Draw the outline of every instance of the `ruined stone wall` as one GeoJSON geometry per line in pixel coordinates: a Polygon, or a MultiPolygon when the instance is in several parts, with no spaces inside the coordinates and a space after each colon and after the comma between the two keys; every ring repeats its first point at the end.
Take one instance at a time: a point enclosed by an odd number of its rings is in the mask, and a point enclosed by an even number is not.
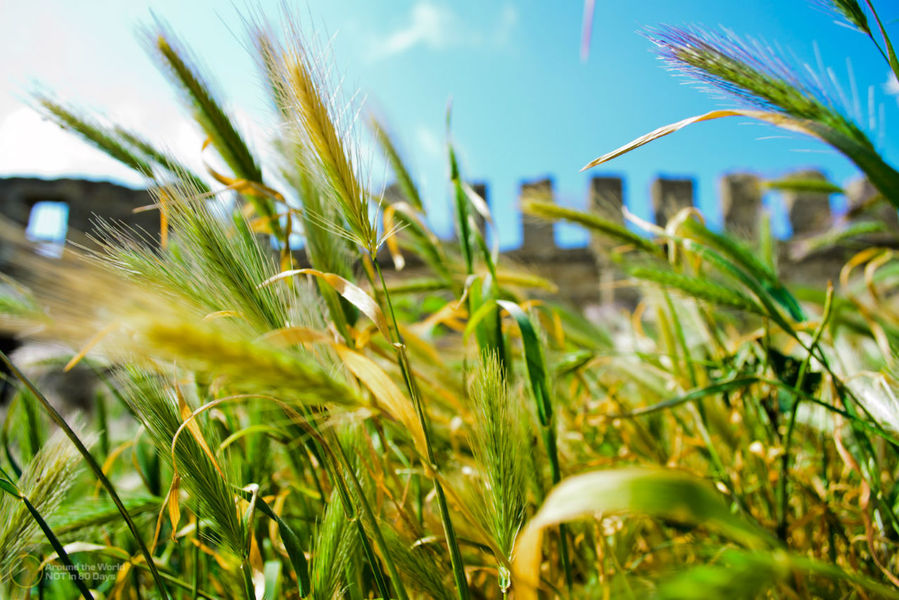
{"type": "Polygon", "coordinates": [[[154,200],[146,190],[136,190],[108,182],[77,179],[0,178],[0,214],[25,227],[28,222],[32,207],[40,201],[66,202],[69,207],[68,227],[72,231],[86,233],[91,231],[96,216],[118,220],[144,229],[151,234],[158,232],[159,218],[155,210],[135,213],[134,209],[152,204],[154,200]]]}
{"type": "MultiPolygon", "coordinates": [[[[614,304],[633,305],[639,297],[614,266],[606,248],[595,239],[583,248],[561,248],[556,245],[554,224],[524,216],[521,247],[505,252],[505,259],[554,281],[563,300],[582,308],[614,304]]],[[[110,183],[71,179],[49,180],[22,178],[0,179],[0,214],[25,228],[33,204],[45,200],[66,202],[69,207],[69,241],[85,242],[80,232],[91,232],[97,216],[115,219],[146,231],[150,238],[158,236],[159,218],[156,211],[134,212],[135,208],[150,205],[153,200],[148,191],[131,189],[110,183]]],[[[786,281],[797,284],[823,285],[828,279],[836,280],[842,266],[855,250],[851,243],[815,250],[807,242],[835,224],[826,192],[782,192],[782,198],[794,233],[792,238],[779,244],[777,257],[780,271],[786,281]]],[[[753,245],[758,238],[763,210],[764,180],[753,174],[737,173],[723,176],[720,181],[720,199],[725,230],[753,245]]],[[[694,182],[690,179],[657,178],[651,186],[650,201],[655,222],[660,225],[683,208],[694,205],[694,182]]],[[[885,224],[893,233],[867,238],[869,242],[894,245],[899,226],[896,210],[883,204],[870,209],[867,205],[877,194],[868,182],[861,180],[851,185],[847,191],[850,219],[862,213],[885,224]]],[[[620,177],[598,176],[590,179],[586,209],[623,224],[624,182],[620,177]]],[[[553,180],[545,178],[521,183],[520,194],[522,199],[554,200],[553,180]]],[[[401,272],[391,272],[392,277],[409,278],[427,275],[425,265],[407,256],[407,267],[401,272]]],[[[471,186],[489,204],[489,185],[477,182],[471,186]]],[[[403,199],[398,189],[390,186],[384,194],[387,201],[403,199]]],[[[808,179],[825,179],[819,171],[804,171],[793,176],[808,179]]],[[[4,269],[0,244],[0,270],[4,269]]],[[[479,226],[484,227],[483,219],[477,218],[479,226]]]]}
{"type": "MultiPolygon", "coordinates": [[[[838,219],[832,214],[828,194],[820,191],[784,191],[780,193],[793,233],[791,237],[778,243],[776,250],[779,273],[786,282],[798,285],[824,286],[828,280],[837,281],[841,267],[864,244],[895,246],[899,237],[899,221],[896,210],[884,202],[868,206],[878,194],[866,180],[857,180],[846,189],[849,211],[838,219]],[[858,218],[878,221],[886,225],[886,233],[868,235],[864,239],[817,247],[810,242],[834,227],[845,227],[858,218]]],[[[615,268],[608,248],[595,238],[584,248],[561,248],[556,245],[553,224],[524,216],[523,221],[522,246],[504,253],[505,258],[553,281],[558,285],[560,298],[584,310],[615,304],[633,307],[640,295],[615,268]]],[[[757,248],[764,208],[765,181],[754,173],[725,174],[720,181],[719,195],[725,231],[752,246],[757,248]]],[[[650,197],[654,223],[663,227],[678,211],[695,205],[694,180],[683,178],[658,178],[652,183],[650,197]]],[[[586,209],[623,224],[624,182],[621,177],[597,176],[590,179],[586,209]]],[[[521,183],[520,198],[554,201],[553,181],[545,178],[521,183]]],[[[807,170],[790,174],[791,179],[826,180],[820,171],[807,170]]],[[[424,275],[424,268],[413,263],[404,276],[424,275]]],[[[480,184],[479,193],[487,199],[489,190],[485,184],[480,184]]],[[[399,194],[398,190],[390,189],[387,197],[399,194]]]]}
{"type": "MultiPolygon", "coordinates": [[[[65,233],[65,241],[90,246],[91,242],[87,234],[94,232],[98,217],[115,220],[128,226],[142,231],[150,244],[159,238],[159,216],[156,210],[134,212],[139,208],[149,206],[155,201],[147,190],[133,189],[107,182],[78,179],[59,179],[15,178],[0,178],[0,216],[24,229],[28,226],[29,220],[35,205],[41,202],[65,203],[68,209],[67,229],[65,233]]],[[[17,275],[11,265],[14,246],[0,241],[0,272],[13,276],[17,275]]]]}

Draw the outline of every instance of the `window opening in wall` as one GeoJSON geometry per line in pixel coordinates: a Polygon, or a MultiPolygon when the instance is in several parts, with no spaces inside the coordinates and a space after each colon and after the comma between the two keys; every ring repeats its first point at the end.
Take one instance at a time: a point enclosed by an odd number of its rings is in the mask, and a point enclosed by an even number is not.
{"type": "Polygon", "coordinates": [[[33,204],[26,229],[26,238],[39,243],[37,251],[45,256],[56,257],[61,257],[68,227],[69,205],[62,201],[39,201],[33,204]]]}

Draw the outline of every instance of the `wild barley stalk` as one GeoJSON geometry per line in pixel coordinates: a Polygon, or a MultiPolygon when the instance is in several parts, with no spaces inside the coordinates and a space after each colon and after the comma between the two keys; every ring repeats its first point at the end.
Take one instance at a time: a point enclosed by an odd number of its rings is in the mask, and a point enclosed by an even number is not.
{"type": "MultiPolygon", "coordinates": [[[[223,109],[213,93],[209,84],[192,62],[188,54],[174,37],[160,22],[154,28],[146,31],[146,44],[153,50],[161,68],[179,87],[186,104],[192,108],[194,116],[219,154],[234,174],[239,183],[263,184],[263,174],[255,158],[235,126],[235,121],[223,109]]],[[[275,216],[277,211],[273,199],[251,191],[245,195],[260,217],[268,223],[273,234],[284,243],[289,243],[275,216]]],[[[223,178],[213,173],[218,180],[223,178]]]]}
{"type": "Polygon", "coordinates": [[[120,140],[116,138],[116,134],[103,126],[87,117],[79,115],[74,111],[42,94],[36,94],[35,98],[43,113],[62,127],[72,131],[99,149],[145,177],[153,179],[153,171],[151,165],[145,160],[137,155],[120,140]]]}
{"type": "Polygon", "coordinates": [[[312,592],[311,597],[315,600],[331,600],[340,596],[341,590],[341,580],[350,555],[350,538],[347,527],[348,522],[339,499],[335,491],[329,499],[318,527],[317,535],[312,554],[312,569],[310,575],[312,592]]]}
{"type": "MultiPolygon", "coordinates": [[[[376,230],[371,223],[369,213],[369,195],[358,179],[357,164],[354,159],[355,153],[347,126],[342,130],[337,127],[336,109],[326,84],[326,77],[309,55],[303,41],[304,37],[294,22],[288,25],[292,40],[291,45],[279,46],[273,41],[261,48],[265,52],[276,52],[275,57],[265,57],[266,64],[277,65],[278,72],[269,79],[276,90],[274,95],[286,117],[289,138],[303,149],[298,155],[304,162],[301,166],[307,176],[319,179],[323,185],[320,189],[328,191],[330,199],[339,207],[346,226],[345,235],[373,257],[379,244],[376,230]]],[[[342,228],[341,224],[322,223],[338,231],[342,228]]]]}
{"type": "Polygon", "coordinates": [[[855,163],[894,206],[899,206],[899,172],[885,161],[859,126],[836,108],[825,92],[809,82],[803,80],[762,45],[743,42],[732,35],[720,35],[689,29],[680,29],[667,27],[651,33],[649,38],[658,46],[660,56],[673,68],[697,80],[705,82],[754,106],[789,118],[782,126],[803,131],[821,139],[835,148],[855,163]]]}
{"type": "Polygon", "coordinates": [[[382,534],[380,526],[374,516],[351,464],[337,439],[327,440],[300,416],[296,414],[293,419],[293,423],[314,439],[327,456],[323,464],[329,472],[339,494],[344,511],[349,519],[356,524],[363,550],[374,574],[377,586],[383,597],[389,597],[389,589],[380,570],[380,565],[370,544],[363,519],[368,522],[391,578],[391,583],[398,598],[408,598],[403,581],[400,579],[392,558],[382,534]],[[352,491],[347,485],[342,473],[346,473],[353,484],[352,491]],[[332,444],[337,444],[339,453],[335,453],[332,444]],[[355,503],[354,498],[358,498],[359,506],[355,503]]]}
{"type": "MultiPolygon", "coordinates": [[[[20,501],[24,506],[32,519],[39,527],[55,551],[59,560],[63,563],[70,578],[85,600],[92,600],[93,596],[88,589],[82,578],[82,574],[73,562],[55,534],[43,517],[24,493],[20,491],[18,487],[6,478],[6,474],[0,470],[0,490],[20,501]]],[[[23,556],[19,554],[16,558],[21,560],[23,556]]]]}
{"type": "Polygon", "coordinates": [[[481,495],[482,516],[502,556],[498,557],[499,583],[503,596],[507,595],[511,583],[508,566],[511,562],[513,545],[516,535],[523,524],[525,515],[524,467],[526,463],[521,459],[526,450],[526,442],[521,436],[521,424],[524,414],[506,383],[503,371],[496,356],[487,353],[479,363],[470,386],[470,396],[475,409],[475,418],[471,445],[475,457],[483,473],[486,485],[481,495]]]}
{"type": "Polygon", "coordinates": [[[49,517],[58,512],[66,494],[75,481],[79,455],[72,446],[68,444],[62,432],[58,432],[50,437],[42,448],[35,450],[35,454],[24,467],[23,472],[16,479],[0,471],[6,484],[6,490],[10,495],[0,495],[0,573],[11,573],[17,560],[21,559],[38,540],[37,527],[45,527],[30,517],[28,513],[49,517]],[[30,507],[21,502],[27,498],[30,507]]]}
{"type": "MultiPolygon", "coordinates": [[[[294,133],[308,151],[304,156],[311,161],[309,173],[322,173],[346,224],[348,236],[371,258],[390,317],[390,330],[401,372],[424,434],[429,469],[439,473],[431,443],[428,420],[400,333],[388,287],[375,255],[379,244],[377,233],[370,220],[368,194],[358,181],[350,143],[335,125],[334,109],[329,94],[325,93],[324,77],[310,58],[295,23],[292,27],[294,45],[281,50],[283,73],[273,79],[275,84],[284,87],[275,95],[285,103],[284,109],[295,118],[299,127],[294,133]]],[[[468,586],[444,491],[439,481],[435,478],[435,490],[460,599],[468,599],[468,586]]]]}
{"type": "MultiPolygon", "coordinates": [[[[180,386],[175,382],[167,383],[157,375],[143,370],[132,368],[120,373],[119,378],[127,394],[127,400],[139,417],[163,460],[177,473],[182,487],[188,491],[192,499],[211,523],[208,533],[236,556],[243,556],[246,525],[234,508],[233,475],[230,463],[221,456],[210,455],[204,449],[200,440],[190,430],[180,433],[184,420],[179,404],[190,395],[189,385],[180,386]]],[[[218,442],[211,429],[198,425],[197,431],[210,447],[216,447],[218,442]]],[[[187,405],[190,412],[194,407],[192,403],[187,405]]]]}

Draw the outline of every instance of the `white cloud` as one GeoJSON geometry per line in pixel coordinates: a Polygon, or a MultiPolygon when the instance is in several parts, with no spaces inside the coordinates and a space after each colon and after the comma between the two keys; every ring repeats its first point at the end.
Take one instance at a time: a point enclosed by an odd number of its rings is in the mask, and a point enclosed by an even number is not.
{"type": "Polygon", "coordinates": [[[133,185],[139,185],[143,182],[139,175],[44,118],[31,107],[19,107],[0,118],[0,175],[9,176],[18,175],[50,177],[72,176],[77,177],[109,178],[133,185]]]}
{"type": "MultiPolygon", "coordinates": [[[[48,178],[68,177],[106,179],[134,186],[144,186],[146,182],[140,175],[79,138],[76,134],[63,129],[29,106],[19,106],[0,116],[0,176],[36,176],[48,178]]],[[[205,172],[204,159],[219,169],[223,168],[212,150],[201,153],[203,137],[196,127],[173,108],[164,110],[150,109],[138,105],[121,103],[113,109],[111,121],[120,124],[147,139],[161,150],[171,153],[200,174],[205,172]]],[[[249,136],[255,142],[263,134],[254,128],[249,136]]]]}
{"type": "Polygon", "coordinates": [[[445,46],[450,38],[450,33],[456,26],[456,17],[448,8],[438,6],[428,2],[419,2],[412,9],[409,24],[388,35],[384,40],[379,43],[375,54],[381,58],[401,53],[420,45],[432,48],[440,48],[445,46]]]}
{"type": "Polygon", "coordinates": [[[476,27],[464,21],[447,6],[437,4],[429,0],[421,0],[412,7],[407,24],[382,37],[373,44],[371,59],[376,60],[400,54],[418,47],[434,49],[463,46],[485,47],[489,46],[502,47],[507,45],[518,22],[518,11],[512,4],[505,4],[496,17],[492,26],[485,29],[476,27]]]}

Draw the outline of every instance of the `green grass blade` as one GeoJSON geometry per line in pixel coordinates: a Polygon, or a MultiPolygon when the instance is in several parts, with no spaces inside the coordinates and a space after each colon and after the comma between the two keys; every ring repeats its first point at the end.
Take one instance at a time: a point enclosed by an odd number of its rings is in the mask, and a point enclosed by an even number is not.
{"type": "Polygon", "coordinates": [[[41,528],[60,560],[66,567],[71,579],[85,600],[92,600],[93,596],[82,579],[81,574],[52,530],[40,514],[26,497],[22,496],[20,498],[28,510],[31,515],[41,528]]]}
{"type": "Polygon", "coordinates": [[[470,217],[469,202],[460,177],[458,161],[452,143],[447,144],[451,178],[451,183],[453,187],[453,197],[455,212],[455,222],[461,251],[466,268],[466,273],[471,275],[474,271],[474,253],[472,241],[472,234],[470,228],[470,217]]]}
{"type": "Polygon", "coordinates": [[[834,194],[844,194],[845,192],[841,187],[827,180],[820,179],[793,177],[786,177],[784,178],[765,181],[763,184],[765,188],[773,190],[783,191],[802,192],[820,193],[829,195],[834,194]]]}
{"type": "MultiPolygon", "coordinates": [[[[255,502],[255,508],[260,512],[277,523],[281,538],[297,577],[298,592],[302,598],[306,596],[311,592],[308,564],[299,538],[292,528],[280,517],[274,511],[261,497],[256,497],[255,502]]],[[[243,493],[248,498],[252,495],[248,492],[243,493]]]]}
{"type": "Polygon", "coordinates": [[[52,100],[48,97],[39,94],[34,97],[41,108],[41,112],[50,119],[62,127],[71,131],[87,142],[121,163],[148,178],[153,178],[153,171],[149,162],[141,157],[120,140],[114,131],[99,124],[69,108],[52,100]]]}
{"type": "Polygon", "coordinates": [[[680,291],[692,297],[709,302],[715,305],[743,310],[757,314],[765,314],[758,304],[747,295],[734,288],[730,288],[720,285],[709,279],[694,277],[659,268],[645,267],[633,267],[626,270],[627,274],[634,278],[655,283],[667,288],[672,288],[680,291]]]}
{"type": "Polygon", "coordinates": [[[544,528],[584,517],[592,517],[598,513],[639,513],[672,519],[684,523],[709,526],[749,548],[764,549],[777,544],[765,531],[738,515],[733,514],[723,496],[708,483],[680,471],[656,468],[632,467],[584,473],[567,478],[552,490],[537,513],[528,523],[516,542],[516,556],[513,565],[513,583],[516,587],[516,597],[528,599],[536,597],[542,553],[542,532],[544,528]]]}
{"type": "Polygon", "coordinates": [[[661,249],[650,240],[630,231],[624,226],[597,215],[561,206],[554,203],[536,200],[526,200],[522,207],[524,213],[550,220],[562,220],[580,225],[590,230],[601,234],[616,242],[629,245],[653,255],[661,255],[661,249]]]}

